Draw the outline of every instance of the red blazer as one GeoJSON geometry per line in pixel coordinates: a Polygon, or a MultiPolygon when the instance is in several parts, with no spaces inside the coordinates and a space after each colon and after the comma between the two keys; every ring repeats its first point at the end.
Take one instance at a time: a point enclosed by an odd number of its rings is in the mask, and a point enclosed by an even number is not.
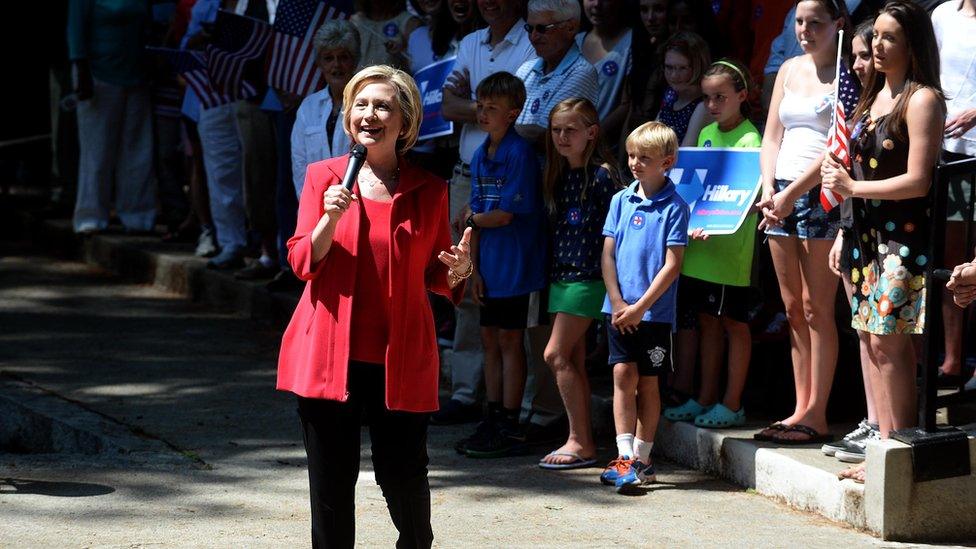
{"type": "MultiPolygon", "coordinates": [[[[426,412],[438,409],[439,354],[427,290],[435,291],[458,303],[463,293],[464,283],[451,290],[447,281],[447,267],[436,258],[439,252],[450,248],[449,212],[446,182],[400,159],[400,184],[394,194],[391,211],[390,265],[389,288],[376,288],[390,299],[389,339],[386,351],[386,407],[391,410],[426,412]]],[[[357,247],[363,210],[354,201],[336,226],[333,242],[327,255],[317,263],[312,262],[311,233],[323,214],[323,193],[329,186],[341,183],[348,161],[346,155],[309,164],[301,197],[295,234],[288,242],[288,260],[296,275],[308,283],[283,336],[278,365],[277,388],[305,397],[344,401],[348,398],[347,385],[351,317],[357,266],[357,247]]]]}

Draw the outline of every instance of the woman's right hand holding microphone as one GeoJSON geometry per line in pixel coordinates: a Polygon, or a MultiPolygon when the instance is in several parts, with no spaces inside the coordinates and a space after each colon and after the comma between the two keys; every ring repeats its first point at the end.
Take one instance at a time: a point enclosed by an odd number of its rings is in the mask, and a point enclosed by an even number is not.
{"type": "Polygon", "coordinates": [[[358,200],[357,196],[340,184],[336,184],[329,187],[325,192],[323,196],[323,205],[324,215],[327,215],[333,221],[338,221],[348,209],[352,202],[358,200]]]}

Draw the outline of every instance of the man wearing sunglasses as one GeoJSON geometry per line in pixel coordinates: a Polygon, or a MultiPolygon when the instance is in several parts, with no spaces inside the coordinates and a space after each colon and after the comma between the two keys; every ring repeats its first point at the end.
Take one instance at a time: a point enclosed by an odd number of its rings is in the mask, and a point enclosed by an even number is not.
{"type": "Polygon", "coordinates": [[[516,74],[525,83],[527,98],[515,127],[519,134],[540,146],[544,143],[550,110],[562,100],[575,97],[586,98],[596,105],[598,94],[598,78],[594,68],[582,55],[575,42],[580,20],[580,6],[578,0],[529,0],[526,28],[530,41],[539,59],[527,62],[521,66],[516,74]]]}

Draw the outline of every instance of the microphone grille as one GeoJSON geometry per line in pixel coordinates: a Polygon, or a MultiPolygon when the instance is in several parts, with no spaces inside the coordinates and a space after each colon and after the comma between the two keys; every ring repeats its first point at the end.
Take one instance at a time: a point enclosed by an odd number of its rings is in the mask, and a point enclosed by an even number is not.
{"type": "Polygon", "coordinates": [[[366,147],[362,144],[356,143],[352,148],[350,152],[350,156],[361,158],[365,158],[367,151],[366,147]]]}

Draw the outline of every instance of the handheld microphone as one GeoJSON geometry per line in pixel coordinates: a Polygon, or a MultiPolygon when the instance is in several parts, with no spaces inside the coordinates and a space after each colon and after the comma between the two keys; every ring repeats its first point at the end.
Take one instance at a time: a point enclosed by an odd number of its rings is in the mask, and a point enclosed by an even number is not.
{"type": "Polygon", "coordinates": [[[351,192],[358,175],[365,161],[367,153],[367,149],[361,144],[356,143],[352,148],[350,152],[350,156],[342,184],[345,188],[351,192]]]}

